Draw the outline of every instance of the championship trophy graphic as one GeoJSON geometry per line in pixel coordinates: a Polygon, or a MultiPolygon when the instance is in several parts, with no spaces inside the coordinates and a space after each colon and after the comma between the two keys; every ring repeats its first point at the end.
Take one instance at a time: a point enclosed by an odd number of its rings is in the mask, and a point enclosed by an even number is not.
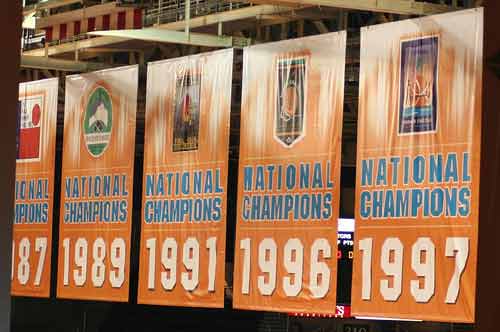
{"type": "Polygon", "coordinates": [[[435,36],[417,39],[401,41],[400,94],[399,119],[399,133],[403,134],[435,132],[437,128],[437,99],[438,37],[435,36]]]}
{"type": "Polygon", "coordinates": [[[178,78],[176,82],[175,104],[174,117],[173,140],[173,152],[189,151],[198,149],[199,124],[200,108],[200,87],[201,89],[200,75],[188,72],[178,78]]]}
{"type": "Polygon", "coordinates": [[[107,90],[101,86],[96,87],[88,98],[84,116],[83,130],[85,143],[88,151],[93,157],[98,157],[102,155],[108,146],[111,138],[112,122],[112,103],[111,98],[107,90]]]}
{"type": "Polygon", "coordinates": [[[277,96],[275,118],[275,137],[280,143],[286,147],[291,147],[305,135],[305,128],[304,124],[305,116],[306,73],[306,57],[288,58],[278,60],[277,67],[277,96]]]}
{"type": "Polygon", "coordinates": [[[17,134],[16,143],[17,141],[17,161],[32,161],[39,160],[40,156],[41,133],[42,127],[42,114],[43,96],[37,96],[35,97],[24,98],[18,101],[17,134]]]}

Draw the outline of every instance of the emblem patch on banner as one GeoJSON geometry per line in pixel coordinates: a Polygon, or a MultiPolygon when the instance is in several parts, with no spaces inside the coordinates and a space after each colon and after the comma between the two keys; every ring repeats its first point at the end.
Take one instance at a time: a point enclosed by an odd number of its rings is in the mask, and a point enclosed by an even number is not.
{"type": "Polygon", "coordinates": [[[24,98],[18,101],[17,134],[16,142],[17,152],[17,161],[34,161],[39,160],[40,156],[41,133],[42,127],[41,121],[42,115],[43,96],[32,97],[24,98]]]}
{"type": "Polygon", "coordinates": [[[173,152],[189,151],[198,149],[200,106],[201,75],[187,71],[184,75],[181,75],[177,78],[176,85],[174,119],[173,134],[173,152]]]}
{"type": "Polygon", "coordinates": [[[437,90],[438,68],[438,36],[432,36],[423,38],[401,41],[400,87],[399,118],[399,134],[404,134],[434,132],[437,130],[437,90]]]}
{"type": "Polygon", "coordinates": [[[84,115],[83,129],[84,139],[88,152],[94,157],[98,157],[102,155],[108,146],[110,142],[112,126],[112,103],[111,98],[107,90],[101,86],[97,86],[91,94],[88,99],[84,115]]]}
{"type": "Polygon", "coordinates": [[[275,123],[275,138],[286,147],[290,147],[304,137],[305,133],[305,98],[307,90],[306,87],[306,66],[307,62],[305,57],[285,58],[278,60],[277,67],[277,93],[275,123]]]}

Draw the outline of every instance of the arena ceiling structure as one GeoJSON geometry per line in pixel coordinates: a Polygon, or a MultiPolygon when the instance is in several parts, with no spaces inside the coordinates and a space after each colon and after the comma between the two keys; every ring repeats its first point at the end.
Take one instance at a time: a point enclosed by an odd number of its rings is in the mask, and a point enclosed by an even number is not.
{"type": "Polygon", "coordinates": [[[344,144],[350,145],[344,150],[343,164],[355,165],[355,153],[356,121],[359,68],[359,29],[364,26],[480,6],[480,0],[280,0],[229,1],[225,0],[120,0],[116,1],[76,0],[47,0],[43,1],[27,1],[23,11],[24,17],[21,68],[21,76],[24,81],[55,77],[64,78],[67,74],[84,72],[130,64],[144,65],[148,62],[232,47],[239,48],[250,45],[344,30],[348,30],[344,126],[344,144]]]}

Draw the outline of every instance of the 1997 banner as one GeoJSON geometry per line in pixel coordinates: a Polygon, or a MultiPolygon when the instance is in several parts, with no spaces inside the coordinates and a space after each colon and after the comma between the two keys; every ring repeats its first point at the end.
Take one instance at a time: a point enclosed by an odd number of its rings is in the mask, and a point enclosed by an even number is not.
{"type": "Polygon", "coordinates": [[[361,55],[356,198],[356,237],[353,276],[352,305],[353,315],[461,322],[474,322],[474,317],[478,224],[480,151],[483,18],[482,9],[470,10],[364,28],[361,35],[361,55]]]}
{"type": "Polygon", "coordinates": [[[148,64],[148,72],[142,214],[138,303],[203,307],[224,307],[226,215],[229,132],[233,59],[233,50],[225,50],[148,64]]]}
{"type": "Polygon", "coordinates": [[[15,213],[13,225],[12,259],[11,278],[12,282],[11,291],[12,295],[43,297],[49,297],[50,293],[51,258],[53,205],[57,110],[58,86],[58,79],[44,80],[20,84],[17,114],[17,151],[15,197],[15,213]]]}
{"type": "Polygon", "coordinates": [[[244,49],[244,61],[238,190],[237,225],[233,298],[235,308],[291,312],[335,313],[336,285],[337,222],[339,209],[340,164],[346,32],[328,34],[249,47],[244,49]]]}
{"type": "Polygon", "coordinates": [[[58,262],[57,296],[60,298],[128,301],[129,283],[130,242],[132,214],[133,177],[138,73],[138,66],[131,66],[86,74],[67,77],[66,86],[63,157],[58,262]]]}

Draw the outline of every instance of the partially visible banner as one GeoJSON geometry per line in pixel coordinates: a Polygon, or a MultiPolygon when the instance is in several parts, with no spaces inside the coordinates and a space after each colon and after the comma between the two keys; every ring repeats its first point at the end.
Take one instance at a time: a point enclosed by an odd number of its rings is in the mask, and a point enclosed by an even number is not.
{"type": "Polygon", "coordinates": [[[249,47],[244,49],[244,62],[238,187],[237,225],[233,298],[234,307],[242,309],[329,314],[335,314],[337,263],[337,222],[339,210],[341,137],[342,126],[346,32],[334,33],[249,47]]]}
{"type": "Polygon", "coordinates": [[[12,260],[11,277],[11,294],[21,296],[50,297],[52,227],[54,192],[54,181],[57,113],[58,91],[58,79],[49,79],[20,84],[17,114],[17,152],[15,194],[15,211],[13,225],[12,260]]]}
{"type": "Polygon", "coordinates": [[[229,136],[233,58],[233,50],[220,51],[147,64],[148,69],[142,215],[138,303],[199,307],[224,307],[227,185],[229,136]]]}
{"type": "Polygon", "coordinates": [[[131,66],[66,77],[66,88],[63,151],[63,163],[61,179],[61,197],[58,266],[57,298],[121,301],[128,301],[130,263],[130,244],[132,213],[133,177],[138,79],[138,66],[131,66]]]}
{"type": "Polygon", "coordinates": [[[356,221],[352,300],[353,315],[455,322],[474,322],[477,251],[480,154],[482,54],[483,50],[483,9],[469,10],[364,28],[361,34],[361,54],[356,193],[356,221]]]}

